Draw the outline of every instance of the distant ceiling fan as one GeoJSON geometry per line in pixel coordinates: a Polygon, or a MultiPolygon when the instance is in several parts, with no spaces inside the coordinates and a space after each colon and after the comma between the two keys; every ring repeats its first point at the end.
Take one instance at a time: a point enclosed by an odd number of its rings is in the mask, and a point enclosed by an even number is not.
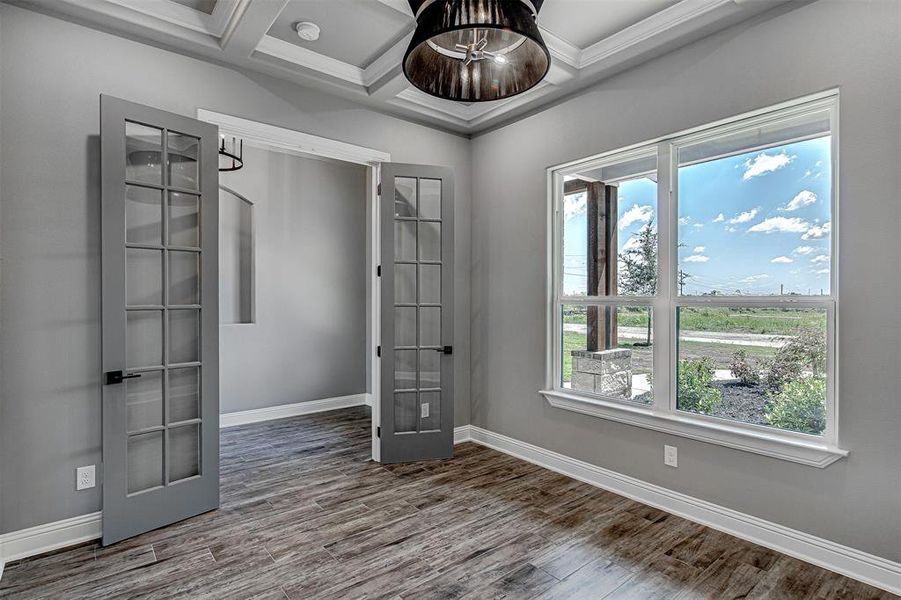
{"type": "Polygon", "coordinates": [[[537,27],[536,18],[544,0],[408,0],[417,20],[417,27],[403,61],[404,74],[413,85],[431,95],[455,101],[476,102],[496,100],[516,95],[534,87],[545,77],[550,65],[550,55],[537,27]]]}

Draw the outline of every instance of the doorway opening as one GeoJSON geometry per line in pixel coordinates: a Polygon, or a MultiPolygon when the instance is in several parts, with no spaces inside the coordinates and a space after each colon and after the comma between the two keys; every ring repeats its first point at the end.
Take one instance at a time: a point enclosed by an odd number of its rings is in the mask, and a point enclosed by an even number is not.
{"type": "Polygon", "coordinates": [[[217,125],[221,136],[242,138],[244,144],[243,169],[220,173],[219,276],[220,316],[220,410],[223,427],[366,404],[372,407],[372,458],[379,461],[378,360],[379,319],[378,266],[378,185],[380,164],[391,159],[387,153],[200,109],[197,119],[217,125]]]}

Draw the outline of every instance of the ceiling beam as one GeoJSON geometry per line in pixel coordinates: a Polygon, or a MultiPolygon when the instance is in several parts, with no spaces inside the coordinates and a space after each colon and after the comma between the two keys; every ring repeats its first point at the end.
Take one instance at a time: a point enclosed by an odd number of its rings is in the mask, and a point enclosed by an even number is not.
{"type": "Polygon", "coordinates": [[[288,0],[267,0],[263,2],[248,0],[240,0],[240,4],[237,8],[220,41],[220,47],[227,56],[243,59],[249,57],[265,37],[273,23],[288,3],[288,0]]]}

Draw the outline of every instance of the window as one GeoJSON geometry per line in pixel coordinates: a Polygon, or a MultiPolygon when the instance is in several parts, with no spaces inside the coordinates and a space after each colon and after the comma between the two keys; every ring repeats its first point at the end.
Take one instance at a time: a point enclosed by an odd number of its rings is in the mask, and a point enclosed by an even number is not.
{"type": "Polygon", "coordinates": [[[254,261],[254,250],[253,203],[227,188],[220,186],[220,204],[219,217],[220,233],[219,248],[220,278],[220,323],[225,324],[249,324],[255,322],[254,291],[255,284],[254,261]]]}
{"type": "Polygon", "coordinates": [[[659,140],[551,169],[551,301],[549,318],[548,389],[543,392],[552,405],[822,467],[847,454],[836,446],[835,349],[836,315],[835,168],[837,94],[825,94],[659,140]]]}

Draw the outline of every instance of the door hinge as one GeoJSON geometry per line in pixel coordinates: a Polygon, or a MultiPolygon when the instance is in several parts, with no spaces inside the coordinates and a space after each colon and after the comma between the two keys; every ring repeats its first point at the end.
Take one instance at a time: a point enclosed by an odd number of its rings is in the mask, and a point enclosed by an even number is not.
{"type": "Polygon", "coordinates": [[[377,347],[377,357],[380,357],[381,355],[381,349],[380,345],[378,346],[377,347]]]}
{"type": "Polygon", "coordinates": [[[380,438],[381,431],[381,427],[379,426],[377,426],[377,437],[380,438]]]}
{"type": "Polygon", "coordinates": [[[377,268],[377,277],[381,277],[381,265],[378,265],[377,268]]]}

